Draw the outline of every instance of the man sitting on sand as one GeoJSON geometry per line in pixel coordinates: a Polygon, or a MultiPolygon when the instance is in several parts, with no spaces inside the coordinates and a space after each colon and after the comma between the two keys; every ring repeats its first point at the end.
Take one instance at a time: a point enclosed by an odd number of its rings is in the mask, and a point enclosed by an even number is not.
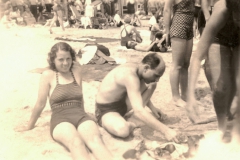
{"type": "Polygon", "coordinates": [[[158,32],[157,32],[154,39],[149,46],[149,44],[147,44],[141,43],[141,44],[134,41],[128,41],[126,44],[126,48],[129,49],[134,49],[138,51],[149,52],[149,51],[158,52],[165,52],[167,51],[166,42],[166,35],[164,34],[160,31],[158,32]]]}
{"type": "Polygon", "coordinates": [[[155,130],[159,131],[164,134],[167,140],[173,140],[178,143],[177,137],[177,133],[163,124],[157,119],[163,119],[163,113],[157,108],[153,105],[150,99],[155,89],[160,78],[163,74],[165,70],[165,63],[162,57],[156,53],[150,53],[144,57],[141,63],[129,63],[121,65],[115,68],[106,75],[101,84],[98,91],[96,98],[96,110],[95,114],[99,125],[106,129],[110,133],[116,136],[124,138],[128,136],[133,129],[139,126],[132,122],[126,121],[123,117],[126,113],[132,109],[135,116],[137,118],[155,130]],[[146,105],[152,112],[152,114],[144,109],[146,105]]]}

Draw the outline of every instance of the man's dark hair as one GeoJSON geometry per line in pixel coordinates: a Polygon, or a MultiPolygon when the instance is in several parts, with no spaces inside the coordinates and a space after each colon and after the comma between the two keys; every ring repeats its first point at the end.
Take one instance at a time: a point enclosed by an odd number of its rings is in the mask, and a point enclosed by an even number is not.
{"type": "Polygon", "coordinates": [[[131,49],[131,48],[128,44],[129,41],[126,42],[126,47],[127,49],[131,49]]]}
{"type": "Polygon", "coordinates": [[[144,57],[142,61],[143,64],[148,64],[149,65],[151,69],[155,69],[161,62],[160,58],[158,57],[157,53],[150,53],[144,57]]]}
{"type": "Polygon", "coordinates": [[[157,23],[159,23],[159,19],[164,16],[162,15],[158,15],[156,19],[157,23]]]}
{"type": "Polygon", "coordinates": [[[159,40],[162,39],[163,35],[163,32],[160,31],[155,34],[155,38],[158,38],[159,40]]]}
{"type": "Polygon", "coordinates": [[[240,10],[240,1],[238,0],[226,0],[228,10],[229,9],[232,13],[234,11],[235,12],[239,12],[240,10]]]}

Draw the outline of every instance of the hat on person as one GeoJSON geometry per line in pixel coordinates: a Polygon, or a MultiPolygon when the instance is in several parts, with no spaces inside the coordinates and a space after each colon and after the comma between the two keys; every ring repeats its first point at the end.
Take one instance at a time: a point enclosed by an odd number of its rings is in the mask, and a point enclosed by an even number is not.
{"type": "Polygon", "coordinates": [[[128,15],[127,14],[124,18],[124,22],[126,23],[130,23],[131,21],[131,17],[128,15]]]}

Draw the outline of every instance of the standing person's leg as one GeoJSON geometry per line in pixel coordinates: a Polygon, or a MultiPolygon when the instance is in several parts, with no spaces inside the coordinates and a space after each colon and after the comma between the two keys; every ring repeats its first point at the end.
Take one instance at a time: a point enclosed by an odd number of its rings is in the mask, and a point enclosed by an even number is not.
{"type": "Polygon", "coordinates": [[[182,67],[180,71],[180,83],[181,93],[181,97],[185,102],[187,98],[187,94],[188,78],[188,70],[190,63],[190,59],[192,54],[193,40],[193,39],[189,40],[188,40],[186,44],[186,54],[185,52],[184,62],[182,67]]]}
{"type": "Polygon", "coordinates": [[[58,142],[59,142],[65,146],[70,150],[72,157],[74,160],[76,159],[87,160],[91,159],[88,152],[84,142],[78,132],[76,128],[71,124],[67,122],[62,122],[55,127],[53,131],[53,138],[58,142]]]}
{"type": "Polygon", "coordinates": [[[170,82],[172,94],[174,104],[179,107],[183,107],[185,106],[185,102],[181,99],[179,87],[180,83],[181,69],[182,71],[185,61],[185,59],[187,50],[186,48],[188,43],[187,40],[179,38],[173,37],[172,39],[171,37],[172,55],[172,63],[170,75],[170,82]]]}
{"type": "Polygon", "coordinates": [[[49,28],[50,34],[54,33],[52,31],[52,27],[55,23],[56,22],[58,17],[57,16],[55,12],[54,11],[54,16],[52,20],[49,28]]]}
{"type": "Polygon", "coordinates": [[[230,105],[229,103],[232,98],[231,96],[232,96],[231,92],[233,91],[233,85],[232,85],[234,82],[232,77],[231,60],[232,52],[230,48],[219,44],[212,44],[209,49],[209,52],[206,58],[205,67],[207,68],[206,71],[207,72],[206,76],[210,76],[210,78],[208,78],[209,84],[211,87],[213,96],[213,100],[214,106],[218,121],[218,128],[223,132],[225,131],[226,123],[226,117],[228,106],[230,105]]]}
{"type": "Polygon", "coordinates": [[[64,30],[65,32],[65,29],[63,23],[63,11],[62,10],[58,10],[57,13],[59,22],[63,32],[64,30]]]}
{"type": "Polygon", "coordinates": [[[235,65],[236,85],[237,91],[236,98],[237,96],[236,105],[235,115],[233,130],[232,134],[233,138],[233,141],[237,141],[235,142],[240,143],[240,68],[239,70],[240,64],[239,65],[240,61],[240,48],[239,46],[235,48],[233,52],[233,56],[235,61],[235,65]]]}
{"type": "Polygon", "coordinates": [[[90,120],[88,120],[82,123],[78,126],[78,131],[83,140],[87,146],[91,151],[95,157],[99,160],[112,160],[113,158],[112,154],[110,152],[106,147],[102,139],[99,131],[97,126],[95,122],[90,120]]]}

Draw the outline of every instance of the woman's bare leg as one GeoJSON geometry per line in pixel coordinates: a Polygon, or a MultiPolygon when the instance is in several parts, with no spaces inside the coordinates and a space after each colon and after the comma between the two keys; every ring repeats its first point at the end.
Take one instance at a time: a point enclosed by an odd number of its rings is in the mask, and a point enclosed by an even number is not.
{"type": "Polygon", "coordinates": [[[99,160],[112,160],[113,158],[112,154],[110,152],[106,147],[105,144],[104,144],[97,126],[95,122],[90,120],[84,122],[78,126],[78,131],[83,140],[87,146],[91,151],[95,157],[99,160]]]}
{"type": "MultiPolygon", "coordinates": [[[[55,127],[53,131],[53,138],[58,142],[59,142],[65,146],[70,150],[73,160],[80,160],[78,159],[85,160],[90,160],[89,152],[88,152],[84,142],[76,129],[73,125],[67,122],[62,122],[55,127]]],[[[89,131],[91,131],[90,129],[89,131]]]]}
{"type": "Polygon", "coordinates": [[[180,71],[180,83],[181,93],[181,97],[185,102],[187,98],[187,94],[188,78],[188,70],[190,62],[191,55],[192,55],[193,39],[189,40],[188,39],[186,46],[186,52],[183,65],[180,71]]]}
{"type": "Polygon", "coordinates": [[[185,79],[186,81],[187,77],[183,77],[187,75],[187,66],[190,64],[184,64],[186,63],[187,51],[188,53],[190,49],[187,49],[188,47],[190,48],[190,43],[191,41],[188,42],[187,40],[179,38],[173,37],[172,39],[171,37],[172,49],[172,63],[170,75],[170,81],[172,93],[173,101],[176,106],[180,107],[184,107],[185,105],[185,101],[182,100],[179,87],[180,83],[181,82],[182,82],[181,87],[184,89],[183,94],[184,93],[186,89],[185,84],[183,81],[185,79]],[[180,82],[180,77],[181,77],[181,81],[180,82]]]}

